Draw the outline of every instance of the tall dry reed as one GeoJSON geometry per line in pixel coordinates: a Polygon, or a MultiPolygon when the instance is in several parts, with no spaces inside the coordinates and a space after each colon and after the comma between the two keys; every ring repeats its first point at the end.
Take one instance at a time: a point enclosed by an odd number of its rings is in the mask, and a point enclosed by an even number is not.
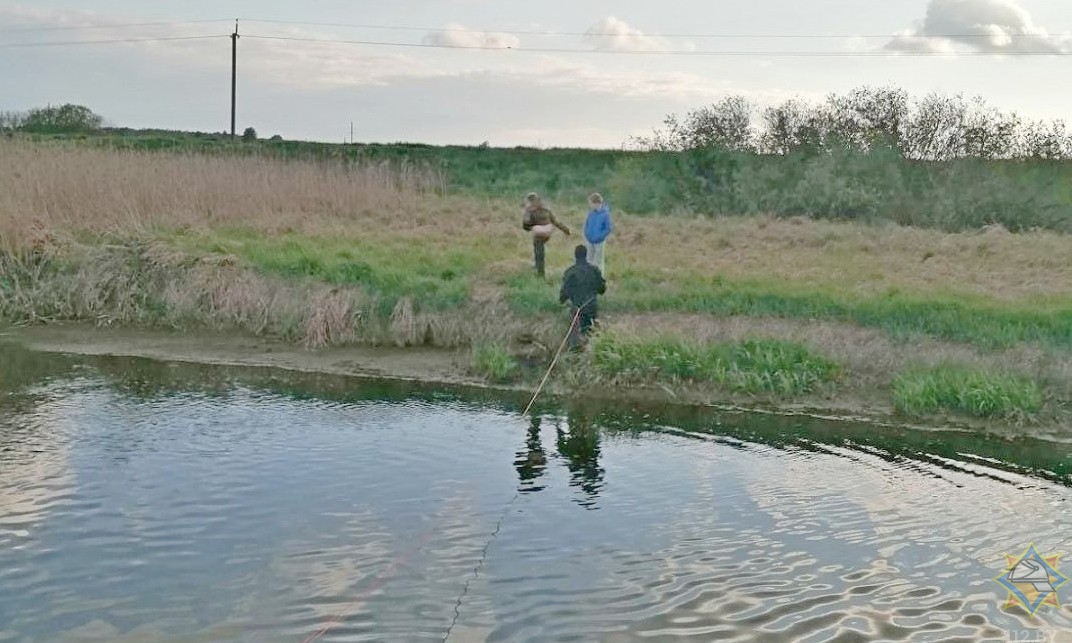
{"type": "Polygon", "coordinates": [[[353,165],[305,160],[291,161],[267,158],[108,150],[63,143],[46,144],[0,139],[0,236],[8,248],[41,242],[76,231],[99,233],[140,233],[158,227],[214,226],[230,224],[272,229],[302,229],[312,220],[375,216],[380,220],[413,207],[430,193],[441,193],[446,181],[440,172],[408,166],[395,166],[385,163],[353,165]]]}

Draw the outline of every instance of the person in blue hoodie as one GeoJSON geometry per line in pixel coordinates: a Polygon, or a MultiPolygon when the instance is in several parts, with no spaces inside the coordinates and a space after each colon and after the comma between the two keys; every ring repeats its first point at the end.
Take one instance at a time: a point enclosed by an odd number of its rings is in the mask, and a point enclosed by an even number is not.
{"type": "Polygon", "coordinates": [[[594,266],[598,267],[601,273],[605,276],[605,247],[606,241],[612,230],[610,211],[602,196],[598,193],[594,193],[589,196],[588,200],[590,207],[584,226],[584,235],[587,248],[588,262],[594,266]]]}

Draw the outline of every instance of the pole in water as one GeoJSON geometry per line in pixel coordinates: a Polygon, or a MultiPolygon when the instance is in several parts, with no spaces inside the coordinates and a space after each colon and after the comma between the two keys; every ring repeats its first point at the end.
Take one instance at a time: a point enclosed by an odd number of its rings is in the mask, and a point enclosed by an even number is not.
{"type": "Polygon", "coordinates": [[[550,375],[560,356],[571,336],[577,323],[582,310],[593,299],[590,299],[578,307],[571,320],[570,326],[551,363],[522,413],[522,416],[527,415],[550,375]]]}

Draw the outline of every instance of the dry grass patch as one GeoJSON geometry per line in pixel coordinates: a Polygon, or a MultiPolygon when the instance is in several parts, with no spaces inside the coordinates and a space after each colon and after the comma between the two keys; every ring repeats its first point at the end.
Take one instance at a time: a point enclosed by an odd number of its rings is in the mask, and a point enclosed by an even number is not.
{"type": "Polygon", "coordinates": [[[348,166],[335,163],[275,160],[255,157],[234,157],[105,150],[60,143],[46,144],[0,139],[0,234],[9,247],[28,244],[46,235],[67,235],[78,232],[140,234],[159,228],[208,227],[239,224],[265,230],[314,228],[324,220],[343,219],[354,225],[390,225],[400,213],[422,212],[428,196],[442,192],[444,180],[440,173],[409,167],[394,167],[385,163],[348,166]]]}
{"type": "Polygon", "coordinates": [[[715,274],[734,279],[776,280],[807,287],[859,295],[882,296],[891,291],[938,296],[952,296],[1001,302],[1033,302],[1042,299],[1072,300],[1072,237],[1052,232],[1027,232],[1013,235],[996,226],[981,232],[950,233],[892,225],[868,225],[799,219],[791,220],[760,217],[688,218],[618,216],[615,221],[617,228],[608,247],[608,262],[613,274],[665,272],[672,275],[715,274]]]}

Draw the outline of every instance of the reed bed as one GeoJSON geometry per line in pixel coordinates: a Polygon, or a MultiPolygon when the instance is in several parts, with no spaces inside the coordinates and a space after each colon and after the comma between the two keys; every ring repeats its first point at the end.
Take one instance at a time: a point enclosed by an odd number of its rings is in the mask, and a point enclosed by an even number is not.
{"type": "Polygon", "coordinates": [[[224,226],[249,226],[262,230],[307,229],[328,220],[387,223],[398,213],[417,210],[427,196],[442,192],[445,180],[440,172],[407,165],[384,162],[347,165],[308,160],[285,161],[260,157],[214,156],[185,153],[159,153],[93,148],[63,142],[43,144],[14,139],[0,141],[0,236],[8,249],[27,244],[37,244],[76,233],[135,235],[162,229],[205,228],[224,226]]]}

